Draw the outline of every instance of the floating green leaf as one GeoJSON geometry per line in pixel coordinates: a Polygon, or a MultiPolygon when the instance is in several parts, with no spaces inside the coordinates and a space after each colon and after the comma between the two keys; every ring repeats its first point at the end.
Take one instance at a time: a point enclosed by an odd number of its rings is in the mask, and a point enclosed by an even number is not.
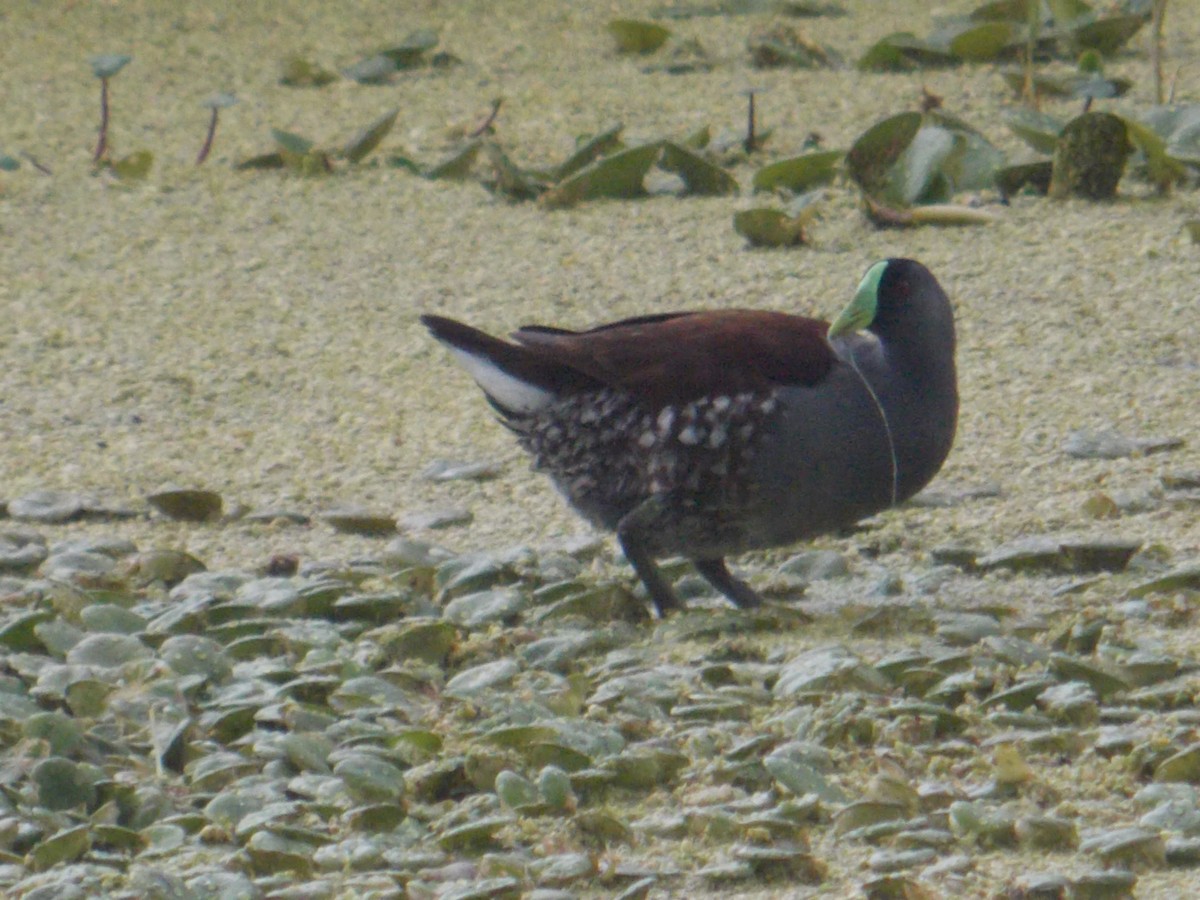
{"type": "Polygon", "coordinates": [[[515,165],[499,145],[492,141],[484,143],[485,152],[492,165],[496,178],[488,187],[515,200],[525,200],[537,198],[545,189],[544,184],[515,165]]]}
{"type": "Polygon", "coordinates": [[[953,64],[956,60],[947,48],[940,48],[927,41],[918,38],[910,32],[898,32],[886,36],[873,45],[858,61],[857,68],[862,71],[907,71],[924,66],[933,67],[953,64]]]}
{"type": "Polygon", "coordinates": [[[235,170],[276,169],[284,168],[286,164],[282,152],[269,152],[271,153],[261,154],[244,160],[235,166],[235,170]]]}
{"type": "Polygon", "coordinates": [[[597,134],[577,141],[577,148],[573,154],[553,171],[552,180],[558,182],[571,176],[602,156],[613,152],[621,147],[620,135],[624,126],[618,123],[597,134]]]}
{"type": "MultiPolygon", "coordinates": [[[[1092,12],[1091,6],[1083,0],[1045,0],[1045,4],[1055,22],[1061,25],[1065,25],[1078,20],[1092,12]]],[[[1018,7],[1015,17],[1022,19],[1028,19],[1028,13],[1022,8],[1037,0],[1018,0],[1014,5],[1018,7]]]]}
{"type": "Polygon", "coordinates": [[[1124,120],[1112,114],[1103,112],[1089,112],[1075,118],[1065,126],[1055,149],[1049,195],[1057,200],[1073,195],[1095,200],[1111,199],[1123,174],[1126,162],[1133,149],[1124,120]]]}
{"type": "Polygon", "coordinates": [[[644,177],[661,154],[662,142],[653,142],[626,149],[600,159],[554,187],[540,198],[546,208],[564,208],[586,200],[605,198],[633,198],[645,194],[644,177]]]}
{"type": "Polygon", "coordinates": [[[33,871],[43,872],[60,864],[77,859],[87,852],[91,845],[90,826],[84,824],[62,830],[37,844],[31,852],[29,858],[33,871]]]}
{"type": "Polygon", "coordinates": [[[950,128],[954,141],[953,146],[942,162],[940,170],[948,183],[950,194],[966,191],[986,190],[994,187],[996,171],[1004,164],[1004,153],[974,129],[965,130],[950,128]]]}
{"type": "MultiPolygon", "coordinates": [[[[1037,95],[1044,97],[1078,98],[1089,97],[1121,97],[1132,87],[1132,82],[1128,79],[1117,77],[1108,78],[1094,73],[1084,73],[1076,72],[1063,75],[1054,75],[1043,73],[1034,73],[1032,81],[1034,90],[1037,95]]],[[[1015,93],[1020,94],[1024,91],[1025,74],[1022,70],[1006,69],[999,72],[1005,81],[1015,93]]]]}
{"type": "Polygon", "coordinates": [[[1007,123],[1010,129],[1036,151],[1052,155],[1065,124],[1054,116],[1027,108],[1019,108],[1009,113],[1007,123]]]}
{"type": "Polygon", "coordinates": [[[393,127],[399,112],[398,107],[380,117],[360,131],[348,141],[341,154],[351,163],[358,163],[376,149],[393,127]]]}
{"type": "Polygon", "coordinates": [[[1045,195],[1048,191],[1052,173],[1052,161],[1048,159],[1005,166],[996,171],[995,177],[997,188],[1004,197],[1009,197],[1014,195],[1027,185],[1037,194],[1045,195]]]}
{"type": "Polygon", "coordinates": [[[704,125],[685,136],[679,143],[694,150],[702,150],[709,146],[711,139],[711,129],[709,125],[704,125]]]}
{"type": "Polygon", "coordinates": [[[271,133],[273,138],[285,154],[292,154],[298,156],[305,156],[315,147],[313,142],[297,134],[278,129],[271,128],[271,133]]]}
{"type": "Polygon", "coordinates": [[[442,179],[451,180],[463,180],[470,174],[483,142],[477,140],[472,140],[453,152],[445,159],[420,173],[425,177],[434,180],[442,179]]]}
{"type": "Polygon", "coordinates": [[[90,57],[89,62],[95,76],[104,79],[113,77],[131,61],[132,56],[123,54],[107,54],[90,57]]]}
{"type": "Polygon", "coordinates": [[[284,59],[281,65],[280,83],[286,86],[295,87],[322,87],[338,79],[336,74],[310,61],[298,56],[291,56],[284,59]]]}
{"type": "MultiPolygon", "coordinates": [[[[210,490],[166,486],[147,495],[147,501],[154,509],[171,518],[184,521],[205,521],[220,516],[223,504],[220,494],[210,490]]],[[[308,148],[299,154],[301,155],[311,149],[311,144],[303,139],[285,132],[273,132],[277,140],[286,152],[293,152],[288,145],[298,147],[306,143],[308,148]]]]}
{"type": "Polygon", "coordinates": [[[1028,10],[1030,2],[1040,3],[1042,0],[995,0],[979,6],[968,15],[970,19],[976,21],[1006,21],[1025,22],[1029,19],[1028,10]]]}
{"type": "Polygon", "coordinates": [[[213,109],[221,109],[228,108],[234,105],[238,102],[236,96],[230,93],[224,92],[218,92],[206,98],[201,105],[206,108],[213,109]]]}
{"type": "MultiPolygon", "coordinates": [[[[298,173],[308,175],[321,174],[332,170],[327,154],[316,149],[313,142],[297,134],[272,128],[272,136],[280,148],[280,155],[285,166],[298,173]]],[[[264,164],[263,168],[272,167],[264,164]]]]}
{"type": "Polygon", "coordinates": [[[344,75],[357,83],[367,85],[381,85],[389,83],[397,68],[392,58],[381,53],[366,57],[343,70],[344,75]]]}
{"type": "Polygon", "coordinates": [[[148,175],[153,165],[154,157],[153,152],[146,150],[140,150],[109,163],[110,170],[119,178],[126,181],[137,180],[144,180],[148,175]]]}
{"type": "Polygon", "coordinates": [[[1200,104],[1159,106],[1149,109],[1140,116],[1140,121],[1165,140],[1168,155],[1191,166],[1200,168],[1200,104]]]}
{"type": "Polygon", "coordinates": [[[793,218],[779,210],[771,208],[756,208],[740,211],[734,215],[733,222],[735,231],[747,240],[752,247],[783,247],[800,245],[808,242],[805,227],[806,218],[799,217],[793,218]]]}
{"type": "Polygon", "coordinates": [[[38,792],[38,804],[50,810],[65,810],[89,805],[96,799],[95,777],[84,766],[63,757],[52,756],[40,761],[33,769],[30,777],[38,792]]]}
{"type": "Polygon", "coordinates": [[[423,63],[425,53],[438,45],[440,39],[437,30],[428,28],[418,30],[411,33],[399,44],[379,51],[379,55],[386,57],[392,62],[394,69],[402,69],[415,68],[423,63]]]}
{"type": "Polygon", "coordinates": [[[888,190],[892,183],[892,169],[916,136],[922,125],[922,115],[916,112],[906,112],[885,119],[875,124],[859,137],[846,155],[846,164],[848,173],[868,196],[878,196],[888,190]]]}
{"type": "Polygon", "coordinates": [[[953,150],[955,142],[954,135],[947,129],[936,126],[925,126],[919,129],[896,163],[891,181],[884,191],[875,195],[878,199],[886,201],[890,200],[903,207],[921,203],[943,202],[948,199],[951,192],[949,183],[942,172],[942,166],[953,150]]]}
{"type": "Polygon", "coordinates": [[[1143,154],[1147,177],[1161,193],[1166,193],[1172,185],[1179,184],[1186,180],[1188,170],[1186,165],[1168,155],[1166,142],[1156,133],[1144,125],[1129,118],[1123,117],[1131,143],[1143,154]]]}
{"type": "Polygon", "coordinates": [[[847,15],[845,8],[841,4],[829,2],[815,2],[815,0],[784,0],[777,5],[778,12],[784,15],[798,18],[839,17],[847,15]]]}
{"type": "Polygon", "coordinates": [[[771,191],[783,189],[797,194],[832,181],[837,171],[837,165],[844,155],[842,151],[819,151],[777,161],[758,170],[753,177],[752,186],[755,191],[771,191]]]}
{"type": "Polygon", "coordinates": [[[1071,41],[1077,50],[1093,49],[1106,56],[1112,56],[1133,37],[1149,19],[1149,13],[1142,14],[1105,16],[1079,25],[1071,29],[1071,41]]]}
{"type": "Polygon", "coordinates": [[[655,23],[632,19],[615,19],[606,26],[615,41],[619,53],[644,54],[653,52],[663,45],[670,35],[670,30],[655,23]]]}
{"type": "Polygon", "coordinates": [[[662,156],[658,163],[663,169],[675,173],[683,180],[688,194],[707,196],[723,196],[737,193],[739,189],[738,182],[729,172],[679,144],[667,141],[662,144],[662,156]]]}
{"type": "Polygon", "coordinates": [[[1016,26],[1007,22],[992,21],[981,23],[968,23],[960,27],[953,36],[948,35],[947,47],[951,54],[961,60],[977,62],[993,61],[1013,53],[1023,44],[1023,40],[1016,26]]]}

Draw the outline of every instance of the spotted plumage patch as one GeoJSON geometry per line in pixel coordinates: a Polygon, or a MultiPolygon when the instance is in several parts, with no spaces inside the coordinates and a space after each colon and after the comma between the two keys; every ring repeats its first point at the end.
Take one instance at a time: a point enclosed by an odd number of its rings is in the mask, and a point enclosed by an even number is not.
{"type": "Polygon", "coordinates": [[[702,397],[684,404],[648,409],[623,393],[603,389],[559,399],[536,413],[510,422],[526,450],[534,456],[534,468],[551,476],[570,501],[593,521],[610,528],[627,512],[652,495],[666,495],[689,507],[732,508],[750,502],[752,487],[748,474],[762,428],[779,406],[774,392],[746,392],[702,397]]]}

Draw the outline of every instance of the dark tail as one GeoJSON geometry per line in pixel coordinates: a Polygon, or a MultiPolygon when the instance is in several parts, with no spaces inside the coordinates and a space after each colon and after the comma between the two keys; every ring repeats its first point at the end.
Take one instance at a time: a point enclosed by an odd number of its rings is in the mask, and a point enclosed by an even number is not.
{"type": "Polygon", "coordinates": [[[592,379],[543,355],[535,348],[528,348],[499,339],[458,321],[435,315],[421,315],[420,320],[437,339],[465,356],[458,359],[501,412],[511,414],[532,411],[534,399],[520,391],[520,385],[555,396],[571,390],[595,385],[592,379]]]}

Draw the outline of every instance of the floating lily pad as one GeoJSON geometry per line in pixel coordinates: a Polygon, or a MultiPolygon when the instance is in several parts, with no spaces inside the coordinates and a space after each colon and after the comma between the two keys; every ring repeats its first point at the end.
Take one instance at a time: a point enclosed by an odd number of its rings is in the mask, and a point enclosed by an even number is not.
{"type": "Polygon", "coordinates": [[[291,56],[284,59],[281,65],[280,83],[292,87],[322,87],[337,80],[337,74],[299,56],[291,56]]]}
{"type": "Polygon", "coordinates": [[[389,112],[384,114],[364,128],[348,141],[341,154],[351,163],[358,163],[376,149],[392,128],[399,113],[399,107],[389,112]]]}
{"type": "Polygon", "coordinates": [[[651,53],[660,48],[670,36],[670,30],[656,23],[632,19],[617,19],[608,23],[607,29],[614,39],[618,52],[632,54],[644,54],[651,53]]]}
{"type": "Polygon", "coordinates": [[[921,113],[909,112],[893,116],[876,123],[859,137],[846,155],[847,171],[867,196],[882,198],[894,194],[892,170],[916,136],[922,125],[921,113]]]}
{"type": "Polygon", "coordinates": [[[391,60],[395,68],[400,69],[412,68],[422,64],[426,53],[436,47],[440,40],[438,30],[430,28],[425,28],[414,31],[408,35],[399,44],[380,50],[380,54],[391,60]]]}
{"type": "Polygon", "coordinates": [[[819,151],[778,161],[759,169],[753,177],[752,186],[755,191],[773,191],[782,189],[799,194],[832,181],[837,173],[837,165],[845,155],[840,151],[819,151]]]}
{"type": "MultiPolygon", "coordinates": [[[[1037,96],[1055,98],[1108,98],[1124,96],[1132,86],[1132,80],[1119,77],[1106,77],[1098,73],[1073,72],[1064,74],[1055,74],[1043,72],[1035,72],[1032,77],[1032,88],[1037,96]]],[[[1012,90],[1019,95],[1025,93],[1026,73],[1019,69],[1004,69],[999,72],[1012,90]]]]}
{"type": "Polygon", "coordinates": [[[39,805],[51,810],[63,810],[90,805],[96,798],[95,776],[86,768],[69,759],[57,756],[52,756],[40,761],[34,768],[31,774],[32,783],[37,787],[39,805]]]}
{"type": "Polygon", "coordinates": [[[857,63],[857,68],[861,71],[885,72],[890,71],[909,71],[921,67],[932,67],[949,65],[955,63],[955,58],[948,48],[938,47],[927,41],[918,38],[910,32],[896,32],[881,39],[864,53],[857,63]]]}
{"type": "Polygon", "coordinates": [[[662,154],[659,164],[663,169],[675,173],[683,180],[687,193],[702,196],[723,196],[737,193],[739,189],[737,181],[730,173],[686,147],[669,141],[664,141],[662,145],[662,154]]]}
{"type": "Polygon", "coordinates": [[[72,861],[84,855],[91,848],[91,828],[85,824],[58,831],[50,837],[38,843],[31,852],[29,858],[31,866],[34,871],[44,872],[58,865],[72,861]]]}
{"type": "Polygon", "coordinates": [[[1167,192],[1172,185],[1183,183],[1188,177],[1188,169],[1185,164],[1169,155],[1166,141],[1148,127],[1125,116],[1124,120],[1128,136],[1133,145],[1142,155],[1147,178],[1163,193],[1167,192]]]}
{"type": "Polygon", "coordinates": [[[217,110],[231,107],[238,102],[236,96],[227,92],[219,92],[209,96],[203,101],[201,105],[206,108],[217,110]]]}
{"type": "Polygon", "coordinates": [[[1117,186],[1124,172],[1126,162],[1133,149],[1124,119],[1107,112],[1088,112],[1072,120],[1064,128],[1055,149],[1049,196],[1059,199],[1074,195],[1093,200],[1105,200],[1115,198],[1117,186]]]}
{"type": "Polygon", "coordinates": [[[1048,160],[1041,160],[1036,162],[1019,163],[1014,166],[1005,166],[996,170],[996,187],[1003,197],[1012,197],[1026,187],[1036,193],[1045,195],[1050,189],[1050,176],[1055,165],[1048,160]]]}
{"type": "Polygon", "coordinates": [[[150,150],[140,150],[115,160],[108,161],[108,169],[120,179],[126,181],[144,180],[148,175],[153,165],[154,155],[150,150]]]}
{"type": "Polygon", "coordinates": [[[471,140],[458,149],[452,152],[444,159],[420,173],[428,179],[463,180],[469,176],[482,146],[482,142],[478,140],[471,140]]]}
{"type": "Polygon", "coordinates": [[[1185,444],[1179,437],[1130,437],[1108,429],[1091,430],[1081,429],[1069,433],[1063,445],[1063,451],[1069,456],[1081,459],[1115,459],[1138,455],[1147,455],[1177,449],[1185,444]]]}
{"type": "Polygon", "coordinates": [[[805,227],[811,216],[790,217],[780,210],[768,208],[754,208],[736,213],[733,220],[734,228],[737,233],[746,239],[751,246],[762,247],[785,247],[805,244],[808,240],[805,227]]]}
{"type": "Polygon", "coordinates": [[[1000,21],[976,23],[972,22],[962,23],[940,36],[944,40],[949,51],[953,56],[964,61],[979,62],[993,61],[1013,54],[1025,44],[1017,26],[1013,23],[1000,21]]]}
{"type": "Polygon", "coordinates": [[[1071,40],[1077,51],[1090,49],[1095,50],[1106,56],[1111,56],[1123,47],[1145,24],[1149,19],[1149,12],[1125,15],[1110,15],[1100,17],[1071,29],[1071,40]]]}
{"type": "Polygon", "coordinates": [[[96,77],[104,79],[113,77],[131,61],[132,56],[123,54],[106,54],[90,57],[89,62],[96,77]]]}
{"type": "Polygon", "coordinates": [[[343,74],[348,78],[360,84],[367,85],[384,85],[389,83],[397,70],[395,62],[387,55],[381,53],[368,56],[356,62],[343,70],[343,74]]]}
{"type": "Polygon", "coordinates": [[[286,166],[283,154],[279,152],[270,152],[245,159],[234,167],[238,170],[254,170],[281,169],[286,166]]]}
{"type": "Polygon", "coordinates": [[[8,502],[8,515],[14,519],[54,524],[70,521],[83,516],[87,502],[80,495],[65,491],[47,490],[36,490],[8,502]]]}
{"type": "Polygon", "coordinates": [[[13,530],[0,532],[0,571],[19,572],[35,568],[47,558],[48,552],[45,541],[40,535],[13,530]]]}
{"type": "Polygon", "coordinates": [[[493,816],[448,829],[437,836],[437,842],[443,850],[452,851],[484,848],[492,844],[498,831],[512,823],[513,819],[506,816],[493,816]]]}
{"type": "Polygon", "coordinates": [[[383,513],[373,512],[361,507],[343,507],[320,512],[318,517],[339,532],[368,536],[378,536],[392,534],[396,529],[396,521],[394,517],[383,513]]]}
{"type": "Polygon", "coordinates": [[[486,141],[483,146],[486,154],[493,167],[495,178],[488,186],[492,189],[514,200],[527,200],[537,198],[545,189],[545,184],[539,179],[516,166],[503,150],[494,141],[486,141]]]}
{"type": "Polygon", "coordinates": [[[342,780],[350,791],[360,800],[370,802],[394,802],[403,796],[405,791],[405,779],[401,770],[384,760],[368,753],[354,753],[340,760],[333,770],[333,774],[342,780]]]}
{"type": "Polygon", "coordinates": [[[597,134],[579,139],[575,152],[566,160],[553,170],[552,177],[553,181],[561,181],[581,170],[599,158],[612,153],[621,147],[620,135],[623,129],[622,125],[618,123],[597,134]]]}
{"type": "Polygon", "coordinates": [[[1162,574],[1141,582],[1130,590],[1130,596],[1141,597],[1156,593],[1165,593],[1177,591],[1200,590],[1200,561],[1192,561],[1180,565],[1162,574]]]}
{"type": "Polygon", "coordinates": [[[220,494],[209,490],[180,488],[169,485],[147,496],[147,502],[162,514],[174,519],[197,522],[210,520],[221,515],[223,504],[220,494]]]}
{"type": "Polygon", "coordinates": [[[540,202],[548,208],[554,209],[572,206],[583,201],[604,198],[633,198],[645,195],[644,178],[659,157],[663,146],[659,141],[622,150],[594,162],[545,193],[540,202]]]}

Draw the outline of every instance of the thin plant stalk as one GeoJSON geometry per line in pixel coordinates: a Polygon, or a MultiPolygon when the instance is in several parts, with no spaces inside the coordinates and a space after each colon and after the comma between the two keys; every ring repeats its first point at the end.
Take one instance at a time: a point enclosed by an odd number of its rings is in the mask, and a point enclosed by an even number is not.
{"type": "Polygon", "coordinates": [[[1027,0],[1027,38],[1024,57],[1024,80],[1022,90],[1023,99],[1036,110],[1039,106],[1038,96],[1034,80],[1034,56],[1040,29],[1041,7],[1040,0],[1027,0]]]}
{"type": "Polygon", "coordinates": [[[215,106],[211,109],[210,120],[206,136],[203,144],[194,163],[198,166],[204,163],[208,157],[214,142],[218,122],[219,108],[215,106]]]}
{"type": "Polygon", "coordinates": [[[101,119],[100,123],[98,141],[93,157],[93,162],[98,163],[103,159],[108,149],[109,105],[108,90],[108,77],[101,77],[101,119]]]}
{"type": "Polygon", "coordinates": [[[747,154],[755,152],[757,148],[755,93],[752,89],[746,93],[748,97],[747,130],[746,137],[744,143],[744,148],[747,154]]]}
{"type": "Polygon", "coordinates": [[[467,135],[468,138],[473,139],[479,138],[491,130],[498,113],[503,102],[503,98],[497,98],[492,101],[490,110],[483,121],[475,128],[470,131],[467,135]]]}
{"type": "Polygon", "coordinates": [[[45,175],[49,176],[53,174],[52,170],[47,166],[42,163],[35,157],[27,151],[21,151],[21,155],[38,171],[45,175]]]}
{"type": "Polygon", "coordinates": [[[1155,85],[1155,95],[1157,104],[1162,105],[1165,99],[1163,70],[1164,44],[1163,32],[1166,9],[1169,0],[1153,0],[1151,16],[1151,56],[1155,85]]]}

